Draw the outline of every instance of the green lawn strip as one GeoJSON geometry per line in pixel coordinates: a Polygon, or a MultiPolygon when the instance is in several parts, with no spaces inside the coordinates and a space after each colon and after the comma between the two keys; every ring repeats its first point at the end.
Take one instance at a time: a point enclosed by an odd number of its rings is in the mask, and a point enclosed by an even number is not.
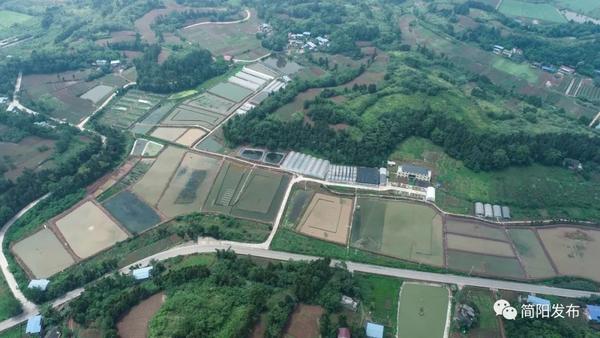
{"type": "Polygon", "coordinates": [[[13,316],[20,314],[22,310],[20,303],[14,298],[10,289],[2,274],[0,274],[0,322],[13,316]]]}
{"type": "Polygon", "coordinates": [[[385,326],[384,332],[386,337],[394,337],[397,329],[397,315],[399,292],[403,280],[383,276],[360,273],[355,273],[354,277],[357,284],[360,289],[363,303],[362,302],[363,309],[367,311],[371,316],[370,320],[374,322],[385,326]]]}
{"type": "Polygon", "coordinates": [[[14,327],[11,328],[4,331],[0,332],[0,338],[20,338],[25,337],[25,333],[26,325],[25,323],[14,326],[14,327]]]}
{"type": "Polygon", "coordinates": [[[473,203],[477,201],[510,206],[514,219],[541,219],[562,218],[584,220],[600,220],[600,205],[593,202],[600,197],[600,179],[597,174],[592,174],[587,177],[564,168],[543,166],[538,164],[520,167],[511,167],[502,171],[476,172],[465,167],[463,163],[445,154],[442,149],[426,139],[418,138],[409,138],[400,145],[389,158],[399,163],[408,162],[421,163],[434,169],[434,182],[440,183],[436,204],[445,211],[464,214],[472,214],[473,203]]]}
{"type": "Polygon", "coordinates": [[[438,337],[443,336],[447,315],[447,311],[449,299],[448,291],[446,287],[435,286],[423,284],[405,283],[402,287],[398,319],[398,325],[400,332],[403,337],[419,338],[438,337]]]}

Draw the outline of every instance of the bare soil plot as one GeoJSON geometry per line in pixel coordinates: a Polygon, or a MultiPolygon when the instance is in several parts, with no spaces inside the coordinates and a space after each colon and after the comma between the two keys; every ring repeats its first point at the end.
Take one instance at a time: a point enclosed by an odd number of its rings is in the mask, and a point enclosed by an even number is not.
{"type": "Polygon", "coordinates": [[[577,276],[591,279],[600,282],[600,241],[600,231],[573,227],[564,226],[562,227],[555,227],[541,228],[537,230],[543,244],[555,265],[561,275],[577,276]]]}
{"type": "Polygon", "coordinates": [[[208,91],[213,94],[231,101],[234,102],[239,102],[243,99],[251,94],[252,90],[247,89],[243,87],[227,82],[222,82],[209,89],[208,91]]]}
{"type": "Polygon", "coordinates": [[[153,316],[155,315],[163,304],[165,296],[163,292],[156,294],[143,301],[131,309],[117,324],[118,333],[120,337],[135,338],[146,338],[148,335],[148,325],[153,316]]]}
{"type": "Polygon", "coordinates": [[[505,278],[510,278],[523,279],[526,277],[524,271],[516,258],[494,256],[451,250],[447,250],[447,265],[449,269],[451,269],[465,272],[505,278]]]}
{"type": "Polygon", "coordinates": [[[284,337],[289,338],[311,338],[320,337],[319,321],[324,312],[323,308],[319,306],[299,304],[293,312],[284,330],[284,337]]]}
{"type": "Polygon", "coordinates": [[[148,172],[132,187],[132,191],[136,194],[141,197],[152,206],[156,206],[159,201],[173,174],[179,165],[185,151],[181,149],[172,147],[169,147],[164,150],[156,160],[148,172]]]}
{"type": "Polygon", "coordinates": [[[132,233],[140,233],[159,223],[161,220],[160,216],[149,206],[141,200],[134,194],[129,191],[123,191],[107,200],[103,205],[109,213],[132,233]]]}
{"type": "Polygon", "coordinates": [[[176,140],[176,144],[177,143],[184,146],[189,147],[193,146],[198,140],[208,133],[202,129],[190,128],[180,137],[176,140]]]}
{"type": "Polygon", "coordinates": [[[26,169],[35,169],[48,160],[52,156],[54,147],[55,141],[41,138],[34,136],[30,136],[23,139],[19,143],[0,142],[0,159],[1,157],[0,167],[5,171],[3,177],[12,180],[17,178],[26,169]]]}
{"type": "Polygon", "coordinates": [[[539,240],[534,230],[530,229],[509,229],[508,232],[514,244],[516,249],[528,275],[533,278],[546,278],[555,276],[556,273],[539,240]]]}
{"type": "Polygon", "coordinates": [[[165,140],[171,142],[173,142],[183,135],[188,129],[186,128],[163,127],[162,127],[159,127],[154,130],[151,135],[153,137],[165,140]]]}
{"type": "Polygon", "coordinates": [[[165,191],[158,205],[159,210],[170,217],[201,211],[204,204],[209,193],[213,182],[219,170],[220,160],[210,157],[193,153],[186,153],[181,163],[165,191]]]}
{"type": "Polygon", "coordinates": [[[75,263],[73,258],[63,246],[53,232],[46,228],[13,245],[12,250],[29,271],[37,278],[47,278],[61,271],[75,263]]]}
{"type": "Polygon", "coordinates": [[[443,227],[441,215],[434,209],[426,205],[402,201],[389,200],[365,197],[358,198],[351,236],[352,245],[359,248],[407,260],[439,266],[444,265],[443,252],[443,227]]]}
{"type": "Polygon", "coordinates": [[[67,242],[76,255],[83,259],[91,256],[129,237],[107,214],[91,201],[87,201],[72,210],[62,218],[56,221],[56,225],[67,242]]]}
{"type": "Polygon", "coordinates": [[[164,8],[154,9],[150,11],[140,18],[135,21],[134,23],[136,30],[141,34],[142,38],[152,44],[157,42],[158,40],[154,31],[152,30],[151,25],[153,24],[157,17],[170,14],[172,12],[180,12],[193,9],[189,7],[178,5],[175,1],[167,1],[164,8]]]}
{"type": "Polygon", "coordinates": [[[346,244],[351,217],[353,209],[353,200],[350,198],[343,198],[317,193],[313,197],[301,220],[298,228],[299,232],[314,237],[342,244],[346,244]]]}
{"type": "Polygon", "coordinates": [[[516,257],[510,244],[506,242],[497,241],[471,237],[458,235],[449,233],[447,236],[447,245],[448,249],[451,249],[478,253],[510,257],[516,257]]]}
{"type": "Polygon", "coordinates": [[[250,19],[241,23],[224,25],[212,24],[201,25],[182,30],[181,34],[189,41],[198,43],[209,50],[215,55],[232,55],[237,59],[248,60],[252,60],[268,54],[270,52],[263,48],[260,41],[256,37],[257,28],[261,22],[257,17],[256,11],[252,10],[250,19]]]}
{"type": "Polygon", "coordinates": [[[82,99],[86,99],[92,101],[95,105],[99,102],[104,98],[113,92],[114,88],[106,85],[99,85],[84,93],[81,97],[82,99]]]}
{"type": "Polygon", "coordinates": [[[503,228],[491,226],[486,224],[482,222],[478,222],[473,220],[461,219],[450,216],[446,221],[446,231],[453,233],[498,240],[505,241],[509,241],[503,228]]]}

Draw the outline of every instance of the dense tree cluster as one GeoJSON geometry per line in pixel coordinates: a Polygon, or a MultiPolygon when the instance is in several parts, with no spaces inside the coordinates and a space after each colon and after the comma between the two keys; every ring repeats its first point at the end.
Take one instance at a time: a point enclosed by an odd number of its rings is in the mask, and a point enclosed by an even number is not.
{"type": "Polygon", "coordinates": [[[140,89],[154,92],[165,93],[179,91],[192,88],[211,78],[226,72],[228,66],[223,61],[213,61],[212,57],[209,51],[200,48],[196,48],[171,55],[161,64],[158,63],[158,57],[162,48],[157,45],[151,45],[146,50],[142,58],[135,59],[135,63],[138,76],[137,82],[140,89]]]}

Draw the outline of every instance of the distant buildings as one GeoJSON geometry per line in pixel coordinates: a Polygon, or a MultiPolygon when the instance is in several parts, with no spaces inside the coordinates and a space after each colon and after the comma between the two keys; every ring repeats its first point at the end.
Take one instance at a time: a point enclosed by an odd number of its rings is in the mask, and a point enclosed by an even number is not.
{"type": "Polygon", "coordinates": [[[567,158],[566,157],[563,161],[563,166],[567,167],[569,169],[574,171],[578,171],[583,170],[583,166],[582,166],[581,162],[575,159],[567,158]]]}
{"type": "Polygon", "coordinates": [[[327,160],[319,159],[310,155],[299,153],[292,151],[286,157],[281,165],[281,168],[300,174],[321,179],[325,179],[330,167],[330,162],[327,160]]]}
{"type": "Polygon", "coordinates": [[[432,175],[431,170],[424,167],[417,166],[410,164],[403,164],[398,167],[397,175],[400,177],[405,177],[411,179],[415,179],[427,182],[431,180],[432,175]]]}
{"type": "Polygon", "coordinates": [[[577,71],[573,68],[565,65],[561,65],[558,71],[563,74],[567,75],[571,75],[575,73],[577,71]]]}
{"type": "Polygon", "coordinates": [[[475,205],[475,215],[479,217],[483,217],[484,215],[484,207],[483,203],[479,202],[476,202],[475,205]]]}
{"type": "Polygon", "coordinates": [[[378,168],[358,167],[356,181],[357,184],[371,185],[378,186],[380,182],[380,174],[378,168]]]}
{"type": "Polygon", "coordinates": [[[349,310],[356,312],[358,307],[358,302],[353,299],[353,298],[343,295],[342,296],[340,303],[341,305],[349,310]]]}
{"type": "Polygon", "coordinates": [[[368,322],[367,321],[366,330],[366,336],[369,338],[383,338],[384,328],[384,326],[379,324],[368,322]]]}
{"type": "Polygon", "coordinates": [[[492,205],[488,203],[484,204],[481,202],[476,202],[474,206],[475,216],[488,218],[503,219],[507,220],[511,218],[510,210],[509,207],[505,206],[496,205],[492,205]]]}
{"type": "Polygon", "coordinates": [[[436,192],[435,188],[430,186],[426,188],[426,201],[433,202],[435,202],[436,196],[436,192]]]}
{"type": "Polygon", "coordinates": [[[484,217],[489,218],[493,218],[493,212],[492,205],[488,203],[484,204],[484,217]]]}

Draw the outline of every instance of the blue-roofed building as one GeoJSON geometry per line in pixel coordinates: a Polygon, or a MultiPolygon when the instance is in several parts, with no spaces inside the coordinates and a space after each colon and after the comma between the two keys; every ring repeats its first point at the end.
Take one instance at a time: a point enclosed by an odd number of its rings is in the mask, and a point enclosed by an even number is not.
{"type": "Polygon", "coordinates": [[[384,328],[382,325],[369,322],[367,322],[366,329],[366,336],[369,338],[383,338],[384,328]]]}
{"type": "Polygon", "coordinates": [[[46,279],[34,279],[36,280],[31,280],[29,284],[28,283],[28,288],[31,289],[36,288],[42,291],[45,291],[50,281],[46,279]]]}
{"type": "Polygon", "coordinates": [[[40,315],[35,315],[37,316],[30,317],[27,322],[26,330],[26,334],[35,335],[41,335],[42,331],[42,316],[40,315]]]}
{"type": "Polygon", "coordinates": [[[528,295],[527,300],[528,303],[535,305],[545,305],[550,306],[551,302],[548,300],[538,297],[532,295],[528,295]]]}
{"type": "Polygon", "coordinates": [[[587,305],[586,308],[586,313],[589,321],[590,320],[595,321],[600,323],[600,306],[598,305],[587,305]]]}
{"type": "Polygon", "coordinates": [[[150,267],[141,268],[133,270],[132,273],[133,277],[137,280],[144,280],[150,278],[150,274],[153,268],[152,266],[148,266],[150,267]]]}

